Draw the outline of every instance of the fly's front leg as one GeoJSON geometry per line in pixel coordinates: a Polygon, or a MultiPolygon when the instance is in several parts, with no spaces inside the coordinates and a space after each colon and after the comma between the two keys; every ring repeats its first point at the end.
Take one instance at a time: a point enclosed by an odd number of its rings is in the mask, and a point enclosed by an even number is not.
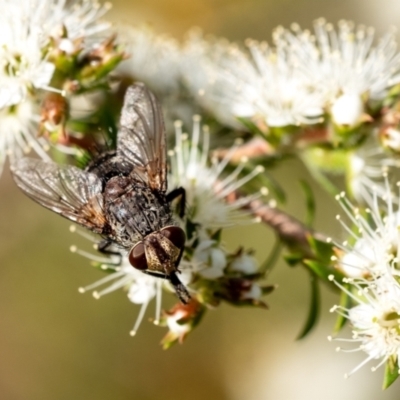
{"type": "Polygon", "coordinates": [[[142,271],[142,272],[147,274],[148,275],[159,278],[169,280],[169,281],[173,286],[178,297],[183,304],[187,304],[191,301],[191,297],[185,286],[182,284],[174,271],[169,274],[161,274],[155,273],[151,271],[145,270],[146,271],[142,271]]]}
{"type": "Polygon", "coordinates": [[[122,256],[121,252],[110,250],[110,248],[114,243],[111,241],[107,239],[102,239],[97,245],[97,250],[102,253],[111,256],[116,256],[118,257],[118,261],[113,262],[110,258],[110,263],[116,265],[121,265],[122,261],[122,256]]]}
{"type": "Polygon", "coordinates": [[[179,215],[182,219],[183,218],[185,214],[186,196],[186,192],[184,188],[183,187],[179,187],[171,191],[171,192],[167,194],[166,199],[168,202],[172,202],[176,198],[180,197],[179,210],[179,215]]]}
{"type": "Polygon", "coordinates": [[[151,271],[145,270],[142,271],[142,272],[150,276],[163,279],[169,280],[169,276],[167,274],[163,274],[157,273],[151,271]]]}

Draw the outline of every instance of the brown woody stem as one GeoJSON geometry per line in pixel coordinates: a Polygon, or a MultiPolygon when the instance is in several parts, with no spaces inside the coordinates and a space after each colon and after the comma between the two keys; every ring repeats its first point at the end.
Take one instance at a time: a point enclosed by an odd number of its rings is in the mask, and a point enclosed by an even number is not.
{"type": "Polygon", "coordinates": [[[327,239],[321,234],[313,231],[295,218],[276,208],[272,207],[258,199],[251,201],[244,206],[243,209],[250,212],[254,216],[272,228],[283,242],[292,249],[296,249],[302,252],[306,256],[312,256],[312,254],[308,239],[311,235],[319,240],[327,239]]]}

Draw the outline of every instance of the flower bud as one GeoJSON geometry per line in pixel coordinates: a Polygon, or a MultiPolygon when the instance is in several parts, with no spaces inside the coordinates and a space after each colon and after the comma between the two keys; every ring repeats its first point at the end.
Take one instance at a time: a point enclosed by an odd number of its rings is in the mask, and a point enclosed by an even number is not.
{"type": "Polygon", "coordinates": [[[199,244],[195,251],[194,256],[195,260],[201,263],[198,273],[204,278],[209,279],[216,279],[223,276],[224,272],[223,271],[227,264],[226,256],[224,252],[220,249],[215,246],[216,241],[210,240],[206,240],[199,244]]]}
{"type": "Polygon", "coordinates": [[[240,272],[244,274],[253,274],[257,272],[258,268],[257,262],[256,261],[254,257],[249,254],[248,254],[241,252],[241,253],[237,255],[231,263],[230,265],[230,269],[234,271],[240,272]]]}
{"type": "Polygon", "coordinates": [[[205,309],[199,302],[193,299],[187,304],[178,303],[171,309],[165,312],[161,320],[161,325],[168,326],[169,331],[163,339],[161,343],[164,349],[167,349],[177,342],[182,343],[185,338],[199,322],[204,313],[205,309]]]}
{"type": "Polygon", "coordinates": [[[335,124],[343,126],[354,126],[359,123],[363,113],[363,103],[359,95],[355,94],[343,94],[336,99],[331,108],[331,112],[332,118],[335,124]]]}

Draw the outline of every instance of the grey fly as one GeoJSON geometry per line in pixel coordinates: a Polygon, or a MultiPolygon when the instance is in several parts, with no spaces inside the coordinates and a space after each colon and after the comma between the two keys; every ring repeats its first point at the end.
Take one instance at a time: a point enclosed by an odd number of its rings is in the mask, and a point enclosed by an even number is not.
{"type": "Polygon", "coordinates": [[[23,192],[41,205],[101,235],[103,240],[98,247],[100,251],[111,253],[110,248],[115,245],[128,253],[128,258],[131,265],[144,273],[169,280],[181,301],[186,304],[190,299],[188,291],[178,278],[179,266],[185,243],[185,233],[173,219],[170,202],[180,196],[182,215],[184,211],[185,192],[182,187],[167,193],[167,171],[165,131],[161,107],[154,95],[142,84],[137,84],[127,88],[121,115],[116,150],[101,153],[83,170],[74,166],[62,165],[31,158],[23,158],[12,165],[12,172],[15,182],[23,192]]]}

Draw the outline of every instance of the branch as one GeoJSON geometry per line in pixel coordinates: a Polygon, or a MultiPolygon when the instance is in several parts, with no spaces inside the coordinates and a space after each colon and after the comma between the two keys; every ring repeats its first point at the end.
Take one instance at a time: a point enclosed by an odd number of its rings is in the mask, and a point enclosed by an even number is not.
{"type": "MultiPolygon", "coordinates": [[[[325,241],[326,237],[322,234],[314,231],[295,218],[276,208],[270,206],[259,199],[257,199],[249,202],[242,207],[242,209],[250,212],[255,217],[261,219],[261,221],[271,227],[277,234],[282,241],[291,249],[297,249],[302,252],[305,256],[313,256],[309,242],[309,237],[312,236],[318,240],[325,241]]],[[[237,193],[236,193],[236,199],[244,197],[237,193]]],[[[227,202],[232,201],[232,198],[227,198],[227,202]]]]}

